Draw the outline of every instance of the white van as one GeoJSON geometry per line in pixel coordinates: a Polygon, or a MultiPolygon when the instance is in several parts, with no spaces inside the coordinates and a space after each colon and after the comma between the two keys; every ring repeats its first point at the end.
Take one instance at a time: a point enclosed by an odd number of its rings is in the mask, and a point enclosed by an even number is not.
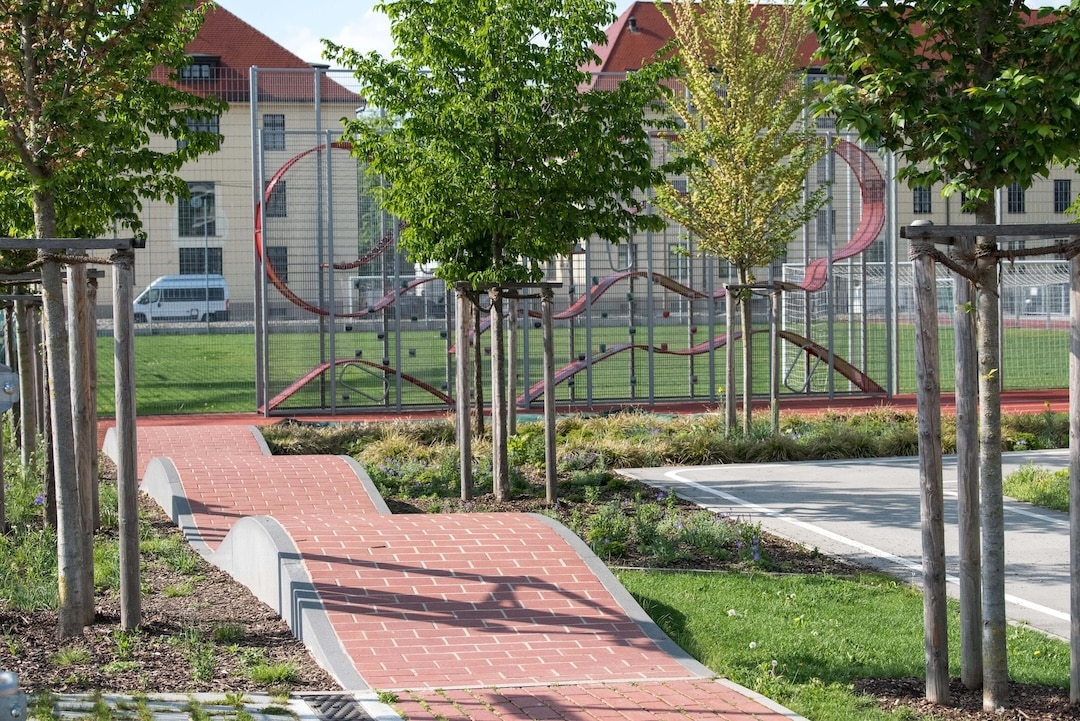
{"type": "Polygon", "coordinates": [[[226,321],[229,317],[229,297],[227,285],[223,276],[218,274],[186,274],[162,276],[156,279],[135,298],[133,305],[135,322],[141,322],[165,320],[182,321],[226,321]]]}

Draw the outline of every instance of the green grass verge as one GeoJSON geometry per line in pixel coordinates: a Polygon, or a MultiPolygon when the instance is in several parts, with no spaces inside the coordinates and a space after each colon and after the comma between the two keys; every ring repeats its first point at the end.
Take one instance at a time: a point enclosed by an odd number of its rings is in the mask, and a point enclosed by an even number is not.
{"type": "Polygon", "coordinates": [[[1065,512],[1069,511],[1069,469],[1053,470],[1029,464],[1008,475],[1003,482],[1003,491],[1007,496],[1042,507],[1065,512]]]}
{"type": "MultiPolygon", "coordinates": [[[[833,576],[770,576],[765,574],[619,571],[617,576],[648,613],[681,647],[714,671],[775,700],[813,721],[862,721],[898,718],[878,710],[872,698],[856,695],[852,687],[859,679],[883,677],[922,677],[925,671],[921,592],[886,576],[865,573],[847,579],[833,576]]],[[[1069,650],[1066,644],[1024,627],[1009,627],[1007,644],[1010,676],[1015,681],[1066,688],[1069,680],[1069,650]]],[[[959,617],[956,603],[949,604],[950,673],[959,676],[959,617]]]]}

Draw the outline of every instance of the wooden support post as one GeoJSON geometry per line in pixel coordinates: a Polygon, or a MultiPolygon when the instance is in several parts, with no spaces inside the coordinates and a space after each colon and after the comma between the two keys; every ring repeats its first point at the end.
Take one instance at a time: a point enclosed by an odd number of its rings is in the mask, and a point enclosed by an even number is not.
{"type": "Polygon", "coordinates": [[[780,428],[780,367],[781,363],[780,354],[780,333],[782,293],[774,289],[769,293],[770,305],[770,346],[769,364],[770,376],[769,380],[770,394],[771,426],[773,434],[779,434],[780,428]]]}
{"type": "Polygon", "coordinates": [[[141,624],[141,597],[139,539],[137,455],[135,396],[133,291],[134,279],[134,253],[130,250],[122,250],[113,255],[114,383],[117,447],[117,463],[121,613],[121,628],[132,631],[141,624]]]}
{"type": "Polygon", "coordinates": [[[1080,255],[1074,255],[1070,260],[1070,330],[1069,397],[1070,503],[1070,685],[1070,704],[1080,704],[1080,587],[1077,580],[1080,576],[1080,255]]]}
{"type": "Polygon", "coordinates": [[[557,498],[557,481],[555,388],[555,364],[553,330],[553,307],[554,301],[552,289],[545,287],[541,291],[543,338],[544,402],[545,456],[546,500],[553,504],[557,498]]]}
{"type": "Polygon", "coordinates": [[[517,298],[510,298],[509,303],[508,324],[508,352],[507,363],[508,367],[507,380],[508,384],[507,393],[508,401],[507,414],[507,428],[508,436],[514,436],[517,431],[517,377],[519,369],[518,348],[518,315],[520,303],[517,298]]]}
{"type": "Polygon", "coordinates": [[[473,312],[467,289],[460,287],[456,288],[457,305],[455,319],[456,353],[456,402],[461,492],[461,500],[468,501],[473,498],[473,474],[471,450],[472,429],[470,419],[470,388],[469,327],[473,312]]]}
{"type": "Polygon", "coordinates": [[[725,290],[725,384],[724,390],[725,412],[725,435],[730,437],[737,424],[736,409],[735,368],[734,335],[735,311],[732,285],[726,285],[725,290]]]}
{"type": "Polygon", "coordinates": [[[494,496],[497,502],[507,501],[510,497],[509,468],[507,453],[507,383],[506,379],[507,371],[506,361],[504,289],[498,285],[488,290],[490,300],[491,368],[491,381],[492,393],[491,397],[492,477],[494,496]]]}
{"type": "Polygon", "coordinates": [[[939,351],[935,261],[927,255],[921,254],[914,259],[914,285],[916,349],[917,409],[919,450],[921,527],[923,571],[924,633],[926,699],[933,703],[946,704],[949,699],[946,574],[945,566],[939,363],[939,351]]]}

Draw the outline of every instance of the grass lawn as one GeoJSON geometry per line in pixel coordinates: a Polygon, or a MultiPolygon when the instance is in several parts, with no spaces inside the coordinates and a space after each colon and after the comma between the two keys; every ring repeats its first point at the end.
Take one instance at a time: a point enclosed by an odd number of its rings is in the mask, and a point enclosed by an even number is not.
{"type": "MultiPolygon", "coordinates": [[[[401,333],[382,337],[379,330],[366,327],[336,334],[333,349],[315,333],[278,333],[268,338],[269,392],[271,398],[330,357],[358,361],[339,368],[332,385],[328,375],[297,392],[281,409],[327,406],[336,396],[338,408],[396,406],[399,392],[402,406],[437,404],[433,396],[408,382],[382,373],[382,362],[447,393],[453,388],[453,356],[449,354],[447,340],[438,330],[410,330],[408,322],[401,333]]],[[[135,340],[137,412],[142,415],[255,411],[256,407],[255,336],[251,333],[234,334],[215,332],[186,335],[139,335],[135,340]]],[[[635,350],[616,353],[558,385],[557,401],[582,400],[590,395],[599,402],[643,402],[694,397],[718,403],[724,382],[725,353],[722,347],[714,351],[711,373],[708,353],[691,357],[635,350]]],[[[1003,377],[1009,390],[1063,387],[1067,381],[1067,331],[1011,328],[1005,330],[1003,377]]],[[[570,330],[564,326],[555,330],[557,368],[583,356],[590,346],[595,356],[627,344],[649,344],[648,329],[613,326],[570,330]]],[[[884,326],[868,324],[864,332],[836,322],[832,330],[835,351],[884,384],[887,373],[884,326]]],[[[785,343],[782,367],[783,394],[803,389],[811,373],[810,389],[819,393],[830,389],[824,382],[824,361],[810,359],[785,343]]],[[[103,417],[114,413],[112,338],[98,338],[98,405],[103,417]]],[[[705,342],[709,329],[669,324],[655,327],[650,341],[655,348],[682,349],[705,342]]],[[[542,378],[539,332],[530,328],[519,340],[520,354],[529,361],[520,367],[519,393],[542,378]]],[[[897,340],[900,349],[897,370],[901,394],[915,391],[913,333],[902,325],[897,340]]],[[[755,336],[755,395],[768,393],[768,359],[766,335],[755,336]]],[[[946,393],[952,387],[952,328],[941,328],[941,386],[946,393]]],[[[817,325],[806,331],[821,343],[827,340],[826,328],[817,325]]],[[[854,390],[844,379],[837,378],[833,390],[842,393],[854,390]]]]}
{"type": "MultiPolygon", "coordinates": [[[[677,573],[618,571],[617,576],[654,620],[683,648],[715,672],[766,695],[814,721],[861,721],[898,718],[877,709],[875,699],[852,692],[859,679],[924,676],[922,597],[919,591],[889,577],[864,573],[847,578],[834,576],[727,573],[677,573]]],[[[1018,682],[1067,688],[1069,679],[1069,645],[1024,627],[1009,627],[1007,643],[1010,679],[1018,682]]],[[[956,603],[949,603],[950,675],[959,676],[959,611],[956,603]]]]}

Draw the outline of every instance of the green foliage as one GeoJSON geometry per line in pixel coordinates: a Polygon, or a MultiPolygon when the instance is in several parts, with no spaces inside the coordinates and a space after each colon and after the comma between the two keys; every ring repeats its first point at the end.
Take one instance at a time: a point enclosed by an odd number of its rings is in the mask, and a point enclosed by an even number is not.
{"type": "Polygon", "coordinates": [[[700,249],[722,257],[740,270],[740,282],[752,282],[751,268],[766,266],[783,255],[793,235],[814,217],[827,198],[824,186],[805,197],[806,174],[827,151],[824,141],[805,120],[805,112],[817,86],[797,76],[800,70],[799,47],[809,28],[800,4],[760,5],[749,0],[677,0],[661,8],[671,28],[685,94],[673,93],[668,98],[670,109],[682,120],[671,140],[676,159],[670,168],[687,178],[685,190],[666,182],[657,187],[655,201],[663,213],[692,232],[700,249]]]}
{"type": "Polygon", "coordinates": [[[590,90],[591,76],[580,69],[598,60],[590,45],[607,42],[603,28],[614,19],[607,0],[384,0],[376,7],[388,16],[396,49],[392,58],[358,52],[327,43],[327,55],[355,72],[363,96],[379,111],[346,122],[344,136],[367,162],[368,173],[384,177],[379,189],[381,206],[405,222],[400,244],[414,262],[439,263],[435,274],[447,281],[468,281],[475,285],[539,280],[545,262],[567,252],[579,240],[595,236],[618,243],[640,229],[660,229],[663,221],[645,211],[640,192],[660,179],[653,165],[645,120],[650,104],[659,98],[662,65],[629,76],[611,90],[590,90]]]}
{"type": "Polygon", "coordinates": [[[1069,511],[1069,469],[1053,471],[1029,463],[1006,477],[1003,482],[1003,492],[1007,496],[1043,507],[1065,512],[1069,511]]]}
{"type": "Polygon", "coordinates": [[[188,130],[187,117],[220,113],[225,105],[212,95],[197,96],[170,82],[156,67],[178,70],[190,63],[183,47],[197,32],[209,4],[196,8],[184,0],[104,4],[75,1],[46,8],[24,2],[6,5],[0,12],[0,90],[6,102],[0,142],[0,174],[6,179],[0,197],[0,223],[8,234],[53,237],[77,237],[111,232],[114,222],[136,231],[141,226],[137,213],[144,198],[174,198],[187,193],[186,184],[176,175],[183,163],[217,147],[218,135],[188,130]],[[162,151],[151,148],[150,134],[188,141],[185,147],[162,151]]]}
{"type": "Polygon", "coordinates": [[[944,181],[946,195],[960,190],[967,194],[969,210],[992,203],[992,191],[1015,181],[1026,188],[1034,177],[1044,175],[1055,162],[1072,163],[1080,154],[1080,125],[1075,122],[1080,96],[1080,73],[1075,72],[1080,34],[1080,16],[1069,10],[1045,10],[1035,13],[1016,3],[987,3],[980,0],[922,3],[880,0],[867,4],[854,0],[806,0],[828,73],[843,77],[833,85],[817,110],[836,114],[838,126],[856,129],[861,138],[901,154],[906,162],[897,175],[920,187],[944,181]]]}

